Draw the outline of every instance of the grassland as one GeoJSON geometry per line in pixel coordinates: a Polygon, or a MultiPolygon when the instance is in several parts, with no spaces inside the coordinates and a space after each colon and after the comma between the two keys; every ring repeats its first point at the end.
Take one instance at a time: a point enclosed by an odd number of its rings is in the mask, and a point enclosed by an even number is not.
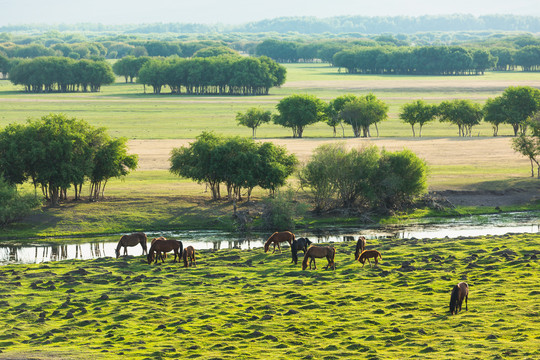
{"type": "MultiPolygon", "coordinates": [[[[453,98],[462,98],[484,103],[487,98],[497,96],[507,87],[513,85],[528,85],[540,87],[540,74],[516,72],[508,73],[488,73],[484,76],[446,77],[353,75],[339,74],[336,69],[323,64],[288,64],[288,80],[283,87],[272,89],[270,96],[241,97],[237,96],[181,96],[144,94],[142,85],[122,83],[120,78],[115,85],[105,87],[98,93],[48,94],[26,94],[6,80],[0,81],[0,127],[13,122],[21,122],[29,117],[36,118],[52,112],[82,118],[94,125],[107,127],[113,136],[123,136],[133,139],[160,139],[193,138],[205,130],[214,130],[220,134],[250,136],[252,130],[236,125],[235,117],[238,112],[257,105],[275,112],[275,106],[282,97],[297,93],[311,93],[328,101],[339,95],[347,93],[364,94],[372,92],[390,105],[389,119],[379,125],[381,137],[412,136],[410,126],[398,120],[399,109],[404,104],[418,98],[434,103],[453,98]]],[[[427,137],[456,136],[457,129],[447,124],[435,122],[424,127],[423,135],[427,137]]],[[[265,138],[291,137],[291,130],[270,124],[259,128],[258,135],[265,138]]],[[[308,127],[305,132],[305,137],[332,137],[332,129],[322,122],[308,127]]],[[[478,136],[492,136],[490,124],[483,124],[474,128],[473,135],[478,136]]],[[[511,127],[501,127],[500,135],[512,135],[511,127]]],[[[345,136],[352,136],[352,130],[346,128],[345,136]]]]}
{"type": "MultiPolygon", "coordinates": [[[[368,139],[353,139],[351,130],[345,127],[345,141],[350,147],[372,144],[391,150],[410,148],[427,161],[430,168],[429,182],[430,190],[497,191],[507,194],[509,189],[520,191],[521,197],[531,199],[540,193],[539,182],[530,178],[529,162],[510,148],[510,126],[502,127],[498,138],[493,138],[490,126],[485,124],[474,128],[474,138],[458,138],[454,127],[436,122],[425,126],[422,139],[411,137],[410,127],[400,122],[397,115],[402,104],[419,97],[433,103],[452,98],[464,98],[483,103],[487,98],[499,95],[507,86],[516,85],[540,86],[540,73],[488,73],[484,76],[445,77],[347,75],[323,64],[288,64],[288,82],[283,87],[272,90],[270,95],[249,97],[181,96],[144,94],[141,84],[124,84],[120,78],[115,85],[104,87],[100,93],[46,94],[27,94],[5,80],[0,81],[0,127],[16,122],[22,122],[29,117],[36,118],[52,112],[59,112],[84,119],[96,126],[105,126],[113,136],[124,136],[130,138],[130,151],[140,155],[140,169],[124,179],[109,181],[105,200],[97,203],[67,202],[58,207],[48,208],[1,232],[0,239],[57,236],[70,236],[122,232],[193,228],[235,229],[231,219],[232,204],[225,202],[211,203],[203,185],[179,179],[167,172],[170,148],[188,142],[204,130],[214,130],[220,134],[251,136],[251,129],[236,126],[235,115],[253,105],[273,110],[282,97],[295,93],[312,93],[328,101],[343,93],[365,94],[370,91],[390,104],[390,118],[379,126],[381,138],[368,139]]],[[[259,137],[285,146],[304,162],[317,145],[334,141],[331,128],[322,123],[307,127],[304,139],[290,139],[290,131],[269,123],[257,131],[259,137]]],[[[468,206],[487,206],[491,212],[495,206],[515,208],[515,204],[480,202],[468,206]]],[[[313,226],[319,221],[308,215],[298,221],[300,225],[313,226]]],[[[345,225],[361,226],[356,218],[335,219],[345,225]]],[[[266,194],[256,190],[253,198],[259,202],[266,194]]],[[[297,190],[296,180],[292,179],[291,184],[297,190]]]]}
{"type": "Polygon", "coordinates": [[[458,358],[467,359],[537,359],[540,355],[540,306],[538,286],[540,270],[538,246],[540,235],[508,235],[504,236],[454,239],[391,239],[369,240],[368,247],[380,250],[383,258],[378,268],[363,267],[353,261],[354,243],[335,243],[337,271],[321,270],[327,260],[318,260],[318,270],[300,271],[300,265],[291,264],[288,249],[283,254],[264,254],[262,249],[209,251],[198,254],[197,267],[186,269],[168,259],[164,265],[147,265],[141,256],[121,259],[103,258],[86,261],[66,261],[32,265],[8,265],[0,268],[0,359],[85,359],[89,358],[112,359],[123,357],[139,359],[191,358],[196,359],[348,359],[458,358]],[[470,284],[468,310],[452,317],[448,311],[450,289],[461,280],[470,284]]]}

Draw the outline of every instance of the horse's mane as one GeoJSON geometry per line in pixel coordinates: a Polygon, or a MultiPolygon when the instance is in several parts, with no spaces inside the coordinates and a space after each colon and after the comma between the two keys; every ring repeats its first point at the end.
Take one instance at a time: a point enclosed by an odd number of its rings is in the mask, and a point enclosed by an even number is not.
{"type": "Polygon", "coordinates": [[[451,294],[450,305],[450,312],[453,313],[455,308],[456,308],[459,294],[459,286],[457,285],[455,285],[452,290],[451,294]]]}

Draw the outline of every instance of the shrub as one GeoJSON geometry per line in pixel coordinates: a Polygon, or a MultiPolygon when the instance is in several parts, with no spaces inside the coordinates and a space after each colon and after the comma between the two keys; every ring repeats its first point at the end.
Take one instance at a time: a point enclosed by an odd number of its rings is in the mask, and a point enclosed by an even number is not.
{"type": "Polygon", "coordinates": [[[8,184],[0,175],[0,203],[3,206],[0,206],[0,227],[4,228],[8,224],[18,221],[26,216],[35,208],[40,205],[41,201],[37,196],[30,194],[20,194],[17,190],[16,186],[8,184]]]}
{"type": "Polygon", "coordinates": [[[276,191],[274,198],[268,198],[265,200],[266,208],[263,215],[263,226],[268,229],[278,231],[282,231],[286,230],[293,231],[295,227],[295,219],[303,215],[307,209],[306,205],[296,201],[295,196],[295,192],[290,188],[285,191],[276,191]]]}

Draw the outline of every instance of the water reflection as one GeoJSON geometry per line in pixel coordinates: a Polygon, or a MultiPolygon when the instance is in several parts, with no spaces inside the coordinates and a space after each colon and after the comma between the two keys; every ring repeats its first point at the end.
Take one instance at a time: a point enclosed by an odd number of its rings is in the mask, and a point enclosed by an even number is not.
{"type": "MultiPolygon", "coordinates": [[[[321,243],[355,241],[360,234],[369,239],[388,238],[450,238],[489,235],[502,235],[508,233],[540,233],[540,221],[537,213],[517,213],[509,218],[507,214],[503,216],[491,215],[449,220],[445,223],[417,225],[411,226],[388,226],[376,229],[361,229],[342,231],[334,229],[307,232],[297,231],[296,237],[308,237],[313,243],[321,243]]],[[[104,257],[114,257],[116,245],[120,236],[96,238],[86,243],[53,245],[16,245],[0,244],[0,264],[15,263],[38,263],[71,259],[78,259],[83,260],[104,257]]],[[[169,231],[157,233],[147,233],[149,238],[160,236],[183,241],[184,248],[190,245],[199,250],[242,249],[262,248],[268,234],[261,234],[241,235],[216,231],[185,231],[179,232],[169,231]]],[[[141,246],[128,247],[128,255],[139,256],[143,253],[141,246]]]]}

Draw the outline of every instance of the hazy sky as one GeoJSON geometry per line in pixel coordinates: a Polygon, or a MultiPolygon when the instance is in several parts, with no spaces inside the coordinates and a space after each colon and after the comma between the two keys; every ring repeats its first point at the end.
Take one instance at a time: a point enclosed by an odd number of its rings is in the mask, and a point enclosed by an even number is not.
{"type": "Polygon", "coordinates": [[[360,15],[371,16],[388,15],[392,16],[399,15],[415,16],[429,14],[447,14],[464,13],[476,15],[491,14],[511,14],[540,16],[540,0],[313,0],[309,1],[289,0],[268,0],[264,1],[248,0],[98,0],[0,0],[0,25],[41,23],[50,24],[87,22],[109,24],[130,24],[164,22],[215,23],[236,24],[284,16],[304,16],[327,17],[342,15],[360,15]]]}

